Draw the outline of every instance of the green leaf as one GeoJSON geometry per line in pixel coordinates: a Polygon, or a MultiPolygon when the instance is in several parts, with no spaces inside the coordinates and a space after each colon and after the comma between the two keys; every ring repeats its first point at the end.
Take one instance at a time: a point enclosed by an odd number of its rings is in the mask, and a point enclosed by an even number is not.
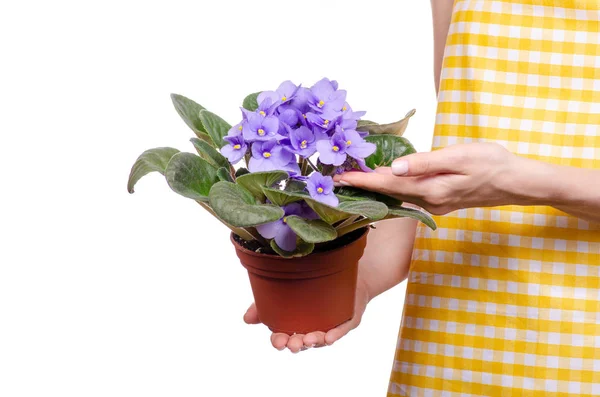
{"type": "Polygon", "coordinates": [[[348,187],[344,186],[336,189],[336,194],[341,201],[358,200],[369,200],[381,202],[387,205],[400,206],[402,203],[402,201],[390,196],[353,187],[348,187]]]}
{"type": "Polygon", "coordinates": [[[173,191],[185,197],[196,200],[207,201],[210,190],[214,183],[218,182],[217,170],[206,161],[194,154],[182,152],[173,156],[168,164],[165,172],[165,176],[169,185],[173,191]]]}
{"type": "Polygon", "coordinates": [[[413,109],[407,113],[404,118],[396,122],[388,124],[378,124],[370,121],[364,120],[359,120],[357,130],[362,131],[369,132],[369,134],[386,134],[400,136],[404,133],[408,125],[409,119],[416,113],[415,109],[413,109]]]}
{"type": "Polygon", "coordinates": [[[230,164],[229,161],[212,146],[208,142],[201,140],[197,138],[191,138],[190,140],[193,144],[196,150],[201,157],[207,161],[212,165],[217,168],[226,167],[224,168],[229,168],[230,164]]]}
{"type": "Polygon", "coordinates": [[[399,136],[389,135],[372,135],[365,138],[366,141],[376,144],[376,151],[371,155],[365,159],[366,165],[373,169],[384,166],[390,166],[395,159],[410,154],[415,153],[416,151],[410,142],[405,138],[399,136]]]}
{"type": "Polygon", "coordinates": [[[130,172],[127,187],[129,193],[134,193],[134,186],[142,177],[151,172],[158,172],[164,175],[168,162],[180,150],[168,147],[160,147],[158,148],[150,149],[143,152],[136,160],[130,172]]]}
{"type": "Polygon", "coordinates": [[[284,218],[284,220],[291,229],[303,240],[309,243],[319,243],[334,240],[337,236],[337,232],[335,228],[320,219],[316,220],[307,220],[294,215],[291,215],[284,218]]]}
{"type": "Polygon", "coordinates": [[[341,211],[355,215],[360,215],[373,221],[383,219],[388,213],[388,207],[383,203],[374,201],[366,200],[359,200],[355,201],[346,201],[339,204],[337,208],[341,211]]]}
{"type": "Polygon", "coordinates": [[[222,167],[217,170],[217,176],[220,181],[223,181],[234,182],[234,181],[230,173],[229,168],[222,167]]]}
{"type": "Polygon", "coordinates": [[[249,95],[244,99],[242,107],[250,111],[254,111],[258,109],[258,105],[257,98],[260,93],[261,92],[257,92],[249,95]]]}
{"type": "Polygon", "coordinates": [[[265,195],[262,189],[264,187],[270,188],[274,185],[288,178],[289,176],[287,172],[283,171],[270,171],[266,172],[262,172],[250,173],[239,176],[235,181],[250,192],[261,202],[265,200],[265,195]]]}
{"type": "Polygon", "coordinates": [[[317,213],[322,220],[331,225],[348,218],[352,215],[339,209],[335,207],[330,206],[317,201],[313,199],[306,193],[299,192],[297,193],[291,193],[303,198],[308,205],[317,213]]]}
{"type": "Polygon", "coordinates": [[[238,178],[238,177],[249,173],[249,170],[246,168],[242,167],[235,171],[235,177],[238,178]]]}
{"type": "Polygon", "coordinates": [[[306,188],[306,183],[297,180],[291,179],[286,183],[284,190],[288,192],[304,192],[306,188]]]}
{"type": "Polygon", "coordinates": [[[435,230],[437,227],[434,220],[427,214],[423,212],[416,209],[403,207],[390,207],[387,218],[388,219],[403,217],[407,217],[415,219],[422,222],[433,230],[435,230]]]}
{"type": "Polygon", "coordinates": [[[210,205],[213,210],[219,217],[232,226],[241,227],[248,227],[255,226],[275,221],[281,219],[284,215],[284,211],[279,207],[272,205],[266,205],[258,203],[252,194],[242,187],[230,182],[222,181],[214,184],[209,193],[209,199],[210,205]]]}
{"type": "Polygon", "coordinates": [[[207,132],[210,137],[214,147],[219,148],[223,147],[226,143],[223,139],[231,128],[231,125],[215,114],[205,109],[204,109],[199,112],[199,117],[207,132]]]}
{"type": "Polygon", "coordinates": [[[300,257],[308,255],[314,250],[314,244],[305,242],[299,239],[295,252],[290,252],[286,251],[278,247],[274,239],[269,242],[271,247],[277,254],[283,257],[287,258],[300,257]]]}
{"type": "Polygon", "coordinates": [[[205,108],[190,99],[184,96],[176,94],[171,94],[172,101],[177,112],[184,121],[200,139],[207,140],[209,139],[207,132],[199,117],[199,112],[205,108]]]}
{"type": "Polygon", "coordinates": [[[284,206],[293,202],[302,200],[302,198],[298,196],[290,194],[284,190],[275,189],[264,187],[262,187],[263,192],[267,199],[268,199],[274,204],[280,206],[284,206]]]}
{"type": "Polygon", "coordinates": [[[311,198],[308,193],[301,192],[289,193],[294,196],[303,198],[308,205],[317,213],[322,220],[331,225],[348,218],[353,215],[359,215],[372,220],[376,220],[383,219],[388,213],[386,205],[379,202],[367,200],[352,200],[341,202],[336,208],[322,203],[311,198]]]}

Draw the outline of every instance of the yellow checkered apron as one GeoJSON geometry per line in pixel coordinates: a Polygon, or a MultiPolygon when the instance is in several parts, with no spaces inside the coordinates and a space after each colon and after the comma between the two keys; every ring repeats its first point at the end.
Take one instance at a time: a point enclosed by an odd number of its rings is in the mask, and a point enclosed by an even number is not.
{"type": "MultiPolygon", "coordinates": [[[[435,232],[423,227],[419,228],[409,276],[403,317],[389,389],[388,396],[600,396],[600,227],[548,207],[506,207],[461,210],[436,219],[440,228],[435,232]]],[[[538,160],[577,167],[600,168],[600,0],[525,0],[519,1],[457,0],[455,5],[445,52],[433,148],[441,148],[453,144],[482,141],[499,143],[516,154],[538,160]]]]}

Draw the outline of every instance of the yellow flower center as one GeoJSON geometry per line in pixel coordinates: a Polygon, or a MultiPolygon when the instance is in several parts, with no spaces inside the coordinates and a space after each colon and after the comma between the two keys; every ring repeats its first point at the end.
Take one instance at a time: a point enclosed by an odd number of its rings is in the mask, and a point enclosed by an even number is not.
{"type": "Polygon", "coordinates": [[[288,98],[284,95],[281,100],[284,101],[288,100],[286,99],[288,98]]]}
{"type": "Polygon", "coordinates": [[[261,116],[265,116],[267,114],[265,112],[261,110],[260,112],[259,110],[259,113],[261,116]]]}
{"type": "Polygon", "coordinates": [[[304,139],[301,143],[300,147],[303,149],[305,149],[307,146],[307,141],[305,140],[304,139]]]}
{"type": "Polygon", "coordinates": [[[320,108],[324,106],[325,102],[322,100],[320,100],[318,104],[318,108],[319,106],[320,108]]]}
{"type": "Polygon", "coordinates": [[[347,107],[345,106],[343,106],[342,110],[345,111],[347,110],[347,107]]]}
{"type": "Polygon", "coordinates": [[[307,118],[306,114],[304,114],[302,115],[305,120],[307,118]]]}
{"type": "Polygon", "coordinates": [[[232,147],[236,150],[239,150],[241,147],[241,145],[239,144],[237,144],[232,147]]]}
{"type": "Polygon", "coordinates": [[[285,223],[287,223],[287,217],[285,217],[281,220],[285,223]]]}
{"type": "Polygon", "coordinates": [[[345,143],[349,146],[350,146],[352,142],[350,141],[352,140],[349,140],[345,143]]]}
{"type": "Polygon", "coordinates": [[[259,128],[257,132],[259,136],[264,136],[265,134],[265,133],[264,129],[261,128],[260,130],[259,128]]]}
{"type": "Polygon", "coordinates": [[[333,151],[337,152],[339,151],[339,147],[334,145],[332,148],[333,151]]]}
{"type": "Polygon", "coordinates": [[[323,191],[324,191],[322,187],[318,187],[317,190],[318,193],[323,193],[323,191]]]}
{"type": "Polygon", "coordinates": [[[240,130],[240,132],[243,128],[241,124],[239,127],[238,125],[238,130],[240,130]]]}
{"type": "Polygon", "coordinates": [[[324,125],[327,126],[328,125],[330,121],[328,120],[324,120],[324,125]]]}
{"type": "Polygon", "coordinates": [[[264,152],[263,155],[264,158],[267,158],[271,157],[271,153],[269,152],[264,152]]]}

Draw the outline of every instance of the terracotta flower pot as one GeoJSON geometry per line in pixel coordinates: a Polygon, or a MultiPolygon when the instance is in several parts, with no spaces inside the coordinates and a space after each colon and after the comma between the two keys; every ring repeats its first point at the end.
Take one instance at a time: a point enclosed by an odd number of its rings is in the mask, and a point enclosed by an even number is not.
{"type": "Polygon", "coordinates": [[[257,253],[243,247],[231,236],[237,254],[243,266],[247,269],[258,313],[260,320],[274,332],[280,332],[288,334],[303,333],[314,331],[327,331],[352,318],[354,314],[355,297],[357,280],[358,264],[366,245],[368,228],[358,232],[358,237],[347,244],[328,251],[320,252],[297,258],[284,258],[277,256],[257,253]]]}

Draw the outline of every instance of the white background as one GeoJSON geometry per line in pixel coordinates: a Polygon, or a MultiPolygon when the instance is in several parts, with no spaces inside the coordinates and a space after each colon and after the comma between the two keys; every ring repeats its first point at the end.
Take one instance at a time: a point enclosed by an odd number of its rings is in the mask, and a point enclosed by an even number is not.
{"type": "Polygon", "coordinates": [[[126,193],[126,181],[131,165],[143,150],[161,145],[194,152],[188,139],[193,135],[174,111],[168,95],[173,92],[188,96],[234,124],[240,117],[238,107],[246,93],[275,88],[283,79],[310,85],[324,76],[338,80],[354,110],[368,110],[367,118],[384,123],[397,120],[413,107],[417,110],[406,135],[420,151],[429,150],[435,113],[432,65],[432,42],[429,1],[194,1],[5,1],[0,8],[0,232],[0,396],[299,396],[381,396],[386,394],[403,302],[404,284],[371,302],[361,327],[331,347],[294,354],[273,350],[266,326],[246,326],[241,318],[252,299],[247,277],[228,241],[228,231],[193,202],[172,193],[159,173],[141,179],[133,196],[126,193]]]}

